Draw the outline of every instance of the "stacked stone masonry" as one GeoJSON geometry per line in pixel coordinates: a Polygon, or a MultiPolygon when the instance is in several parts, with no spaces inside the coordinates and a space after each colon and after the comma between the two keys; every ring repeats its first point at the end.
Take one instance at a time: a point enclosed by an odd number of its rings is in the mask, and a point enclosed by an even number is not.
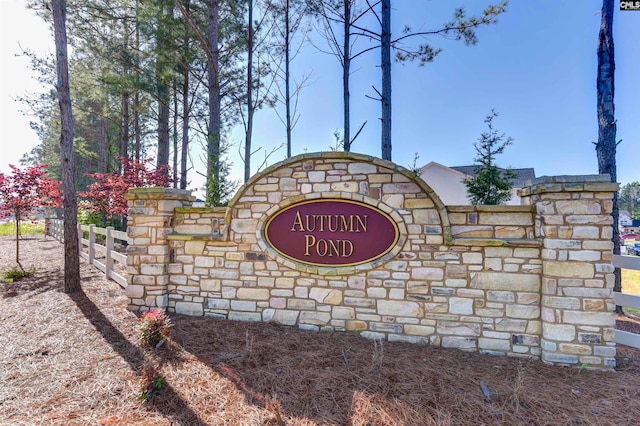
{"type": "Polygon", "coordinates": [[[128,297],[133,311],[160,307],[176,313],[248,321],[272,321],[305,329],[359,332],[363,337],[441,346],[499,355],[530,357],[561,365],[575,365],[606,369],[615,366],[611,224],[612,197],[617,188],[606,176],[567,176],[538,178],[520,192],[529,205],[517,206],[445,206],[427,184],[405,168],[373,157],[343,153],[320,153],[297,156],[272,166],[245,183],[226,208],[192,208],[190,192],[172,189],[140,188],[129,191],[128,297]],[[398,226],[400,237],[393,250],[382,257],[362,265],[338,267],[312,266],[281,256],[264,238],[264,225],[277,211],[303,201],[319,199],[357,200],[389,214],[398,226]]]}

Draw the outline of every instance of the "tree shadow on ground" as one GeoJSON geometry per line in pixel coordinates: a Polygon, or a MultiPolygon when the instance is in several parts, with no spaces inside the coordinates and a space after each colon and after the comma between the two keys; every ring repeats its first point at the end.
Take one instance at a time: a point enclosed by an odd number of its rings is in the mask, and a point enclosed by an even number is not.
{"type": "Polygon", "coordinates": [[[475,394],[465,397],[470,388],[480,390],[474,382],[474,375],[457,374],[449,376],[433,376],[433,369],[410,364],[408,359],[419,359],[420,351],[426,351],[423,356],[447,369],[447,351],[407,344],[388,344],[383,348],[372,341],[351,333],[304,331],[274,324],[238,322],[176,315],[175,326],[172,332],[176,343],[211,369],[231,382],[243,393],[247,402],[271,412],[277,424],[284,424],[286,418],[307,419],[315,424],[351,424],[354,418],[361,420],[369,414],[378,413],[362,424],[415,424],[425,425],[445,423],[453,417],[454,407],[449,411],[440,403],[443,395],[460,394],[459,398],[469,407],[484,411],[482,398],[475,394]],[[300,333],[313,333],[312,338],[300,338],[300,333]],[[409,352],[414,358],[403,357],[401,352],[409,352]]]}
{"type": "MultiPolygon", "coordinates": [[[[111,322],[83,291],[78,291],[68,295],[76,304],[85,317],[110,345],[114,351],[120,355],[133,371],[140,377],[147,362],[153,362],[152,357],[145,356],[144,351],[130,342],[124,334],[115,326],[111,322]]],[[[202,425],[206,424],[175,391],[169,384],[165,384],[162,393],[162,400],[171,402],[161,404],[153,400],[146,405],[151,409],[155,410],[174,421],[177,425],[202,425]]]]}
{"type": "MultiPolygon", "coordinates": [[[[55,251],[60,250],[60,244],[50,244],[56,240],[48,240],[39,236],[31,236],[20,237],[21,248],[19,258],[24,271],[32,274],[14,279],[10,282],[0,280],[0,293],[2,298],[14,297],[30,293],[35,296],[42,293],[60,290],[60,280],[63,275],[63,265],[59,262],[47,262],[46,260],[50,255],[49,253],[35,257],[29,256],[35,243],[38,251],[55,251]]],[[[0,256],[4,258],[3,265],[0,270],[5,271],[12,269],[20,269],[19,265],[15,260],[16,248],[14,239],[3,238],[0,248],[0,256]]]]}
{"type": "MultiPolygon", "coordinates": [[[[613,409],[618,399],[604,391],[614,383],[622,389],[634,389],[635,380],[627,380],[624,385],[610,372],[585,371],[548,365],[536,360],[493,356],[440,347],[398,342],[385,343],[381,346],[354,333],[306,331],[270,323],[241,322],[203,317],[172,315],[175,325],[172,331],[174,343],[221,377],[243,394],[245,402],[272,413],[271,424],[337,424],[398,425],[485,424],[595,424],[603,416],[612,420],[626,417],[613,409]],[[481,382],[490,390],[490,398],[485,395],[481,382]]],[[[210,384],[193,382],[193,388],[208,393],[210,384]]]]}

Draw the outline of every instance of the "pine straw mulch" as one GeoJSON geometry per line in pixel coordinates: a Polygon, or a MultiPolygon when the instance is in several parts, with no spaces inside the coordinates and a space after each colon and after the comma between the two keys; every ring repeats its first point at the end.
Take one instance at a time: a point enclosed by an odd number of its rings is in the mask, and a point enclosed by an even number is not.
{"type": "MultiPolygon", "coordinates": [[[[553,367],[537,361],[475,354],[456,350],[397,343],[377,345],[354,334],[313,332],[269,324],[247,323],[173,315],[172,341],[155,351],[142,351],[137,345],[133,328],[136,316],[127,310],[122,288],[104,279],[98,270],[81,261],[82,292],[69,295],[62,292],[63,268],[62,244],[39,236],[21,241],[21,259],[24,267],[37,267],[35,276],[12,283],[0,284],[0,424],[5,425],[459,425],[622,425],[636,423],[640,417],[640,352],[619,346],[617,372],[582,371],[576,368],[553,367]],[[147,404],[136,401],[140,377],[144,365],[159,365],[168,386],[147,404]],[[481,383],[489,389],[489,398],[482,392],[481,383]]],[[[12,265],[15,245],[9,236],[0,238],[0,270],[12,265]]]]}

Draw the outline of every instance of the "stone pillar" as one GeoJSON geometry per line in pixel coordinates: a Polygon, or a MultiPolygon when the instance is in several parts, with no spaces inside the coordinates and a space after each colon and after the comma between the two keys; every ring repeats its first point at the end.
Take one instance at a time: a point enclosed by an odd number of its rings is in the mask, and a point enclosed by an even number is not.
{"type": "Polygon", "coordinates": [[[614,192],[618,190],[618,183],[611,183],[608,175],[593,175],[589,176],[559,176],[534,179],[529,186],[521,189],[521,196],[527,197],[536,210],[535,236],[543,240],[541,306],[542,334],[541,345],[543,361],[554,364],[606,369],[615,367],[615,344],[613,340],[615,325],[614,303],[612,299],[614,280],[612,230],[612,200],[614,192]]]}
{"type": "Polygon", "coordinates": [[[194,199],[190,191],[167,188],[131,188],[125,196],[128,201],[128,234],[127,261],[128,283],[126,294],[129,299],[129,309],[136,311],[144,311],[154,308],[166,308],[168,304],[168,266],[170,259],[167,235],[172,232],[174,209],[189,206],[194,199]]]}

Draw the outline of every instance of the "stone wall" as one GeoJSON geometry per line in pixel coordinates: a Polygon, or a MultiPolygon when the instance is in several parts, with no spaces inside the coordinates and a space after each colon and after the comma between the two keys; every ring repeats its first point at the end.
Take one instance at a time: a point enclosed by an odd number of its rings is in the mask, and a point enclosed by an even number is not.
{"type": "Polygon", "coordinates": [[[129,296],[131,309],[138,310],[161,307],[177,313],[253,321],[271,321],[313,330],[355,331],[368,338],[438,345],[501,355],[533,357],[555,364],[610,368],[614,366],[612,283],[611,199],[618,186],[603,176],[538,178],[520,192],[528,206],[445,206],[427,184],[405,168],[373,157],[342,153],[322,153],[297,156],[277,164],[255,176],[240,189],[227,208],[192,208],[189,192],[169,189],[134,189],[129,192],[129,296]],[[392,249],[383,256],[362,264],[347,266],[312,265],[290,259],[269,245],[263,235],[268,220],[281,210],[298,203],[318,199],[351,200],[381,210],[397,224],[400,236],[392,249]]]}
{"type": "Polygon", "coordinates": [[[617,190],[617,184],[608,183],[608,177],[560,176],[560,177],[536,179],[531,186],[523,190],[523,195],[530,197],[531,204],[535,206],[536,236],[544,242],[541,258],[543,266],[541,297],[541,316],[543,327],[541,342],[543,360],[553,363],[570,364],[615,366],[615,348],[613,337],[615,328],[614,305],[612,298],[614,279],[612,229],[613,192],[617,190]]]}

